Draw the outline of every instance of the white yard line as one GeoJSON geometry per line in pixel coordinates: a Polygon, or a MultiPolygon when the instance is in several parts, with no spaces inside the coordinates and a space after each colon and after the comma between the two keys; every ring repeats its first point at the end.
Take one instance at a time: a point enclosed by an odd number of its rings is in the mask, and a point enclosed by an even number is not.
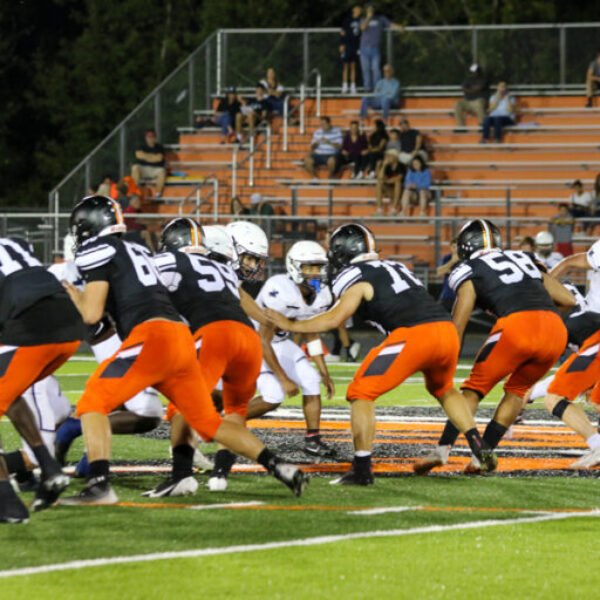
{"type": "Polygon", "coordinates": [[[295,547],[304,547],[362,539],[396,537],[411,535],[486,528],[490,527],[534,523],[563,520],[580,517],[600,517],[600,510],[573,513],[544,514],[530,517],[501,520],[488,520],[448,525],[437,525],[405,529],[377,530],[338,535],[322,536],[277,542],[269,542],[261,544],[240,545],[224,547],[206,548],[188,550],[82,560],[0,571],[0,578],[35,575],[52,572],[116,565],[188,558],[244,553],[295,547]]]}
{"type": "Polygon", "coordinates": [[[422,510],[422,506],[398,506],[394,507],[384,507],[360,510],[348,511],[345,513],[351,515],[367,516],[384,514],[393,513],[398,513],[410,511],[417,511],[422,510]]]}

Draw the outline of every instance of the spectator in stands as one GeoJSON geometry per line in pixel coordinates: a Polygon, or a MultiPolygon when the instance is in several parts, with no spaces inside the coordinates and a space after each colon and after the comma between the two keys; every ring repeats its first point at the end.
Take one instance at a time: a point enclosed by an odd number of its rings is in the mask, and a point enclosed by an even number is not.
{"type": "Polygon", "coordinates": [[[443,276],[443,284],[441,293],[439,299],[440,302],[448,312],[451,312],[453,307],[456,296],[449,284],[449,276],[454,267],[460,260],[457,253],[457,239],[453,238],[450,243],[451,252],[443,256],[442,257],[436,271],[437,276],[443,276]]]}
{"type": "Polygon", "coordinates": [[[373,4],[370,3],[365,6],[366,11],[366,15],[361,21],[360,57],[364,88],[368,91],[372,91],[381,77],[380,66],[381,59],[380,52],[380,45],[383,32],[390,28],[396,30],[403,31],[405,26],[392,23],[386,16],[375,13],[373,4]]]}
{"type": "Polygon", "coordinates": [[[411,128],[408,120],[402,119],[400,123],[400,133],[399,137],[400,145],[400,159],[405,165],[409,165],[416,156],[420,156],[425,162],[427,159],[427,154],[424,148],[424,140],[423,136],[418,130],[411,128]]]}
{"type": "Polygon", "coordinates": [[[386,150],[395,149],[400,152],[401,150],[400,133],[399,129],[394,128],[389,131],[389,138],[386,144],[386,150]]]}
{"type": "Polygon", "coordinates": [[[520,242],[518,247],[520,251],[533,253],[536,251],[536,247],[534,238],[530,236],[526,236],[520,242]]]}
{"type": "Polygon", "coordinates": [[[122,179],[117,185],[118,195],[116,199],[119,204],[124,212],[129,204],[129,195],[128,191],[129,187],[127,183],[122,179]]]}
{"type": "MultiPolygon", "coordinates": [[[[585,191],[582,183],[580,180],[576,180],[572,185],[573,193],[570,198],[570,211],[573,217],[580,219],[590,216],[593,199],[591,194],[585,191]]],[[[583,221],[583,230],[587,229],[590,225],[588,221],[583,221]]]]}
{"type": "Polygon", "coordinates": [[[343,141],[343,137],[340,129],[332,126],[330,117],[324,115],[320,120],[321,127],[313,135],[309,154],[304,159],[304,165],[306,169],[313,178],[316,178],[316,167],[326,165],[328,169],[328,177],[331,178],[336,174],[340,167],[341,163],[341,150],[343,141]]]}
{"type": "Polygon", "coordinates": [[[350,14],[345,17],[340,32],[340,53],[343,66],[342,73],[342,87],[341,91],[343,94],[349,91],[354,94],[357,92],[356,85],[356,66],[359,60],[359,52],[361,33],[361,21],[362,7],[359,5],[354,5],[350,14]],[[347,82],[350,81],[350,86],[347,82]]]}
{"type": "Polygon", "coordinates": [[[596,57],[589,65],[586,75],[586,108],[591,108],[594,94],[600,87],[600,51],[598,51],[596,57]]]}
{"type": "Polygon", "coordinates": [[[506,127],[514,124],[515,112],[515,99],[509,92],[508,87],[505,81],[502,81],[498,84],[496,93],[490,96],[488,113],[483,122],[481,143],[488,143],[492,127],[494,131],[494,140],[497,144],[502,142],[502,130],[506,127]]]}
{"type": "Polygon", "coordinates": [[[234,126],[236,122],[236,118],[241,109],[241,103],[236,92],[236,88],[232,87],[227,89],[225,96],[221,98],[213,116],[207,119],[201,117],[197,117],[194,123],[195,128],[201,128],[211,126],[219,126],[223,135],[223,139],[221,143],[233,142],[240,141],[234,130],[234,126]]]}
{"type": "Polygon", "coordinates": [[[254,98],[242,99],[241,111],[236,117],[236,131],[240,135],[244,124],[248,124],[249,134],[250,137],[254,136],[256,127],[262,122],[267,120],[270,114],[271,106],[267,99],[265,87],[261,83],[257,83],[255,90],[256,94],[254,98]]]}
{"type": "Polygon", "coordinates": [[[400,83],[397,79],[393,77],[394,71],[390,64],[383,67],[384,78],[379,80],[376,85],[373,96],[364,96],[361,101],[360,116],[364,119],[367,115],[369,107],[375,110],[382,110],[383,121],[387,122],[390,109],[398,107],[399,103],[400,87],[400,83]]]}
{"type": "Polygon", "coordinates": [[[141,181],[154,183],[156,196],[161,197],[166,179],[166,159],[163,146],[157,142],[157,136],[154,129],[148,129],[145,134],[145,143],[135,151],[136,163],[132,165],[131,176],[137,187],[140,187],[141,181]]]}
{"type": "Polygon", "coordinates": [[[556,245],[556,250],[565,257],[573,254],[573,248],[572,239],[575,221],[569,210],[569,205],[566,203],[560,203],[558,206],[559,213],[551,219],[549,228],[554,238],[556,245]]]}
{"type": "Polygon", "coordinates": [[[392,201],[392,215],[396,215],[399,209],[402,192],[404,178],[406,173],[406,167],[400,162],[398,150],[392,149],[386,151],[384,161],[382,166],[378,173],[376,191],[376,207],[375,216],[379,216],[384,214],[383,207],[383,197],[389,197],[392,201]]]}
{"type": "MultiPolygon", "coordinates": [[[[268,217],[273,217],[275,214],[274,206],[259,193],[253,193],[250,197],[250,214],[268,217]]],[[[257,219],[259,220],[253,221],[263,229],[270,239],[273,230],[274,223],[272,219],[257,219]]]]}
{"type": "Polygon", "coordinates": [[[119,195],[116,182],[113,180],[111,175],[107,174],[102,177],[102,180],[98,187],[96,194],[107,196],[116,200],[119,195]]]}
{"type": "Polygon", "coordinates": [[[389,137],[386,130],[385,123],[379,119],[375,121],[375,129],[368,139],[368,146],[364,165],[366,177],[372,179],[376,177],[376,173],[379,161],[383,160],[384,153],[389,137]]]}
{"type": "Polygon", "coordinates": [[[271,112],[275,113],[279,115],[283,115],[284,109],[285,89],[278,79],[274,68],[271,67],[267,69],[265,77],[259,83],[265,88],[267,96],[267,100],[269,103],[271,108],[271,112]]]}
{"type": "Polygon", "coordinates": [[[238,216],[245,216],[250,214],[250,209],[245,206],[240,199],[238,195],[231,198],[230,207],[230,214],[238,216]]]}
{"type": "Polygon", "coordinates": [[[538,259],[539,257],[549,271],[565,257],[561,253],[554,251],[554,236],[548,231],[539,231],[535,239],[538,259]]]}
{"type": "Polygon", "coordinates": [[[402,197],[402,205],[400,215],[406,215],[407,209],[411,208],[417,204],[419,205],[419,216],[425,216],[431,197],[430,189],[432,182],[431,172],[424,161],[420,156],[415,156],[412,161],[405,179],[405,188],[402,197]]]}
{"type": "Polygon", "coordinates": [[[346,164],[353,163],[353,171],[351,178],[356,178],[360,179],[363,175],[364,163],[368,145],[367,139],[364,133],[360,132],[358,120],[350,122],[350,129],[345,134],[343,140],[341,153],[342,161],[346,164]]]}
{"type": "Polygon", "coordinates": [[[485,116],[486,106],[489,95],[487,78],[478,64],[472,64],[462,86],[464,97],[455,103],[455,113],[456,123],[458,127],[454,132],[461,133],[465,133],[465,113],[471,113],[477,116],[479,125],[482,125],[485,116]]]}
{"type": "Polygon", "coordinates": [[[141,213],[141,198],[137,195],[132,195],[129,199],[128,205],[124,212],[127,231],[124,235],[125,239],[146,245],[153,253],[156,249],[151,234],[148,230],[147,225],[140,219],[128,216],[141,213]]]}

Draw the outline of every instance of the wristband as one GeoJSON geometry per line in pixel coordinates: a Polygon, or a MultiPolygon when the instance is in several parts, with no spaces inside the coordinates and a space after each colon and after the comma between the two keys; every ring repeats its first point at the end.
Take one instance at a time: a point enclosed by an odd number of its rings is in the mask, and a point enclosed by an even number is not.
{"type": "Polygon", "coordinates": [[[310,357],[321,355],[323,354],[323,348],[322,343],[320,339],[314,339],[316,340],[308,341],[306,345],[308,353],[310,357]]]}

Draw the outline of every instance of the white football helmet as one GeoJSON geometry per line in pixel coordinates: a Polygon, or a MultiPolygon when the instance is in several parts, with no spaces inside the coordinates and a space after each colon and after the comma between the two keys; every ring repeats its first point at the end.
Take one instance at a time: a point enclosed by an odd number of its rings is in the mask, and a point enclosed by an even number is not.
{"type": "Polygon", "coordinates": [[[231,236],[236,256],[233,263],[233,267],[242,279],[257,279],[261,277],[264,267],[264,263],[268,257],[269,249],[269,244],[265,232],[256,224],[246,221],[236,221],[226,225],[226,231],[231,236]],[[244,256],[249,256],[255,258],[255,266],[245,265],[244,256]]]}
{"type": "Polygon", "coordinates": [[[550,232],[546,231],[541,231],[537,233],[535,238],[536,246],[552,246],[554,243],[554,237],[550,232]]]}
{"type": "Polygon", "coordinates": [[[289,276],[296,284],[304,284],[314,289],[317,293],[320,292],[322,283],[326,281],[328,261],[325,249],[316,242],[312,241],[300,241],[293,244],[286,256],[286,269],[289,276]],[[302,270],[303,265],[317,265],[321,267],[319,275],[313,274],[304,274],[302,270]]]}
{"type": "Polygon", "coordinates": [[[219,262],[223,262],[230,265],[235,259],[236,255],[232,239],[224,226],[221,225],[203,226],[203,237],[202,244],[208,251],[208,257],[219,262]]]}

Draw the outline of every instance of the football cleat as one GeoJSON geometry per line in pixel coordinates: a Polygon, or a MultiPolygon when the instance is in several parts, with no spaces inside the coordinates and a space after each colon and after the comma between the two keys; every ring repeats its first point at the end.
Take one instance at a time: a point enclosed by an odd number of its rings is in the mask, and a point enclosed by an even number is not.
{"type": "Polygon", "coordinates": [[[361,473],[355,470],[354,463],[349,471],[343,475],[330,481],[329,485],[343,485],[366,486],[374,484],[374,477],[372,471],[361,473]]]}
{"type": "Polygon", "coordinates": [[[311,436],[305,438],[304,447],[304,452],[311,456],[325,458],[336,458],[336,452],[333,447],[322,440],[320,436],[311,436]]]}
{"type": "Polygon", "coordinates": [[[476,456],[472,456],[470,461],[464,469],[464,474],[481,474],[495,471],[498,463],[497,458],[493,451],[489,449],[481,451],[481,461],[476,456]]]}
{"type": "Polygon", "coordinates": [[[228,484],[227,478],[221,475],[214,475],[209,478],[207,485],[210,491],[226,491],[228,484]]]}
{"type": "Polygon", "coordinates": [[[49,476],[41,481],[39,485],[31,506],[34,512],[38,512],[52,506],[58,499],[60,495],[68,486],[70,482],[70,478],[61,472],[49,476]]]}
{"type": "Polygon", "coordinates": [[[413,471],[418,475],[425,475],[433,468],[447,464],[451,446],[447,445],[438,445],[428,454],[423,457],[413,464],[413,471]]]}
{"type": "Polygon", "coordinates": [[[271,472],[275,478],[284,483],[287,487],[291,489],[295,496],[300,497],[309,482],[308,476],[296,466],[284,463],[277,463],[272,468],[271,472]]]}
{"type": "Polygon", "coordinates": [[[600,465],[600,448],[596,448],[588,451],[581,457],[578,460],[571,464],[571,468],[581,469],[585,469],[600,465]]]}
{"type": "Polygon", "coordinates": [[[196,449],[194,453],[193,462],[194,467],[201,472],[212,470],[214,466],[213,462],[204,455],[200,450],[196,449]]]}
{"type": "Polygon", "coordinates": [[[77,495],[63,498],[59,504],[72,506],[83,505],[108,505],[118,503],[118,498],[110,485],[109,480],[105,477],[100,477],[89,480],[86,486],[77,495]]]}
{"type": "Polygon", "coordinates": [[[26,523],[29,519],[29,513],[26,507],[11,487],[0,495],[0,523],[9,523],[13,524],[20,523],[26,523]]]}
{"type": "Polygon", "coordinates": [[[154,498],[170,496],[183,496],[192,495],[198,490],[198,481],[191,475],[186,477],[177,479],[173,478],[172,476],[165,480],[153,489],[145,492],[140,495],[147,497],[154,498]]]}

